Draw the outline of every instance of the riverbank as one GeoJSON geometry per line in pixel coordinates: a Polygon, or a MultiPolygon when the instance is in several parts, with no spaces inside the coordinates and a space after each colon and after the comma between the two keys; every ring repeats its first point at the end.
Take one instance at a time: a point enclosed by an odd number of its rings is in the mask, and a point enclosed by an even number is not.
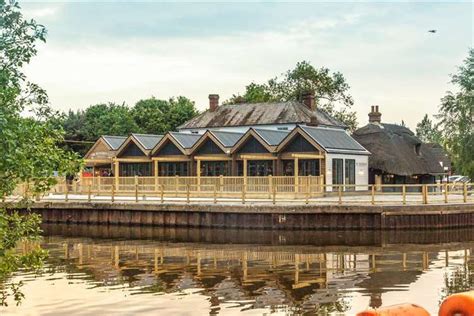
{"type": "Polygon", "coordinates": [[[75,201],[71,202],[48,201],[50,202],[36,202],[31,207],[31,211],[41,214],[45,223],[59,223],[132,225],[178,227],[246,228],[255,229],[319,230],[346,229],[356,230],[361,229],[396,229],[422,229],[474,227],[474,203],[447,204],[379,205],[351,204],[340,205],[336,204],[304,204],[274,205],[270,203],[241,204],[233,203],[222,204],[204,203],[180,204],[181,203],[121,202],[96,201],[92,202],[75,201]]]}

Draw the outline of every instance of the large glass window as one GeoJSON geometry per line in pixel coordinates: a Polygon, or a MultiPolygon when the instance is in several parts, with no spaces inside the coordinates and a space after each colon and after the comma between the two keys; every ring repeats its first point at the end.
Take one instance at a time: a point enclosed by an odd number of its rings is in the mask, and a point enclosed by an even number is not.
{"type": "Polygon", "coordinates": [[[131,176],[152,176],[152,163],[120,163],[119,166],[120,170],[120,174],[119,175],[124,177],[131,176]]]}
{"type": "Polygon", "coordinates": [[[343,166],[343,159],[332,159],[332,183],[335,184],[343,184],[344,179],[343,176],[343,171],[344,173],[343,166]]]}
{"type": "MultiPolygon", "coordinates": [[[[345,162],[345,184],[347,185],[351,185],[355,184],[355,160],[353,159],[346,159],[345,162]]],[[[356,188],[352,187],[349,187],[345,189],[348,190],[353,190],[356,188]]]]}
{"type": "Polygon", "coordinates": [[[159,176],[188,176],[188,162],[159,162],[158,166],[159,172],[159,176]]]}
{"type": "Polygon", "coordinates": [[[201,176],[227,176],[229,173],[229,169],[230,163],[227,161],[201,161],[201,176]]]}
{"type": "MultiPolygon", "coordinates": [[[[320,165],[319,160],[315,159],[298,159],[298,172],[299,176],[320,176],[320,165]]],[[[283,172],[282,172],[284,176],[294,176],[294,160],[283,160],[283,172]]]]}
{"type": "MultiPolygon", "coordinates": [[[[273,160],[248,160],[247,163],[247,176],[264,176],[273,175],[273,160]]],[[[238,161],[237,168],[238,166],[238,175],[241,176],[243,175],[243,161],[238,161]]]]}

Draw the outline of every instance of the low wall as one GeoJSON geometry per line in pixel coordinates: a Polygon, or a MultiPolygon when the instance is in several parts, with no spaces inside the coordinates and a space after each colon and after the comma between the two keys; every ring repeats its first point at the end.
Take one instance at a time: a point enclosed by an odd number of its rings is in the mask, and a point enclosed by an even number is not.
{"type": "Polygon", "coordinates": [[[117,225],[135,225],[181,227],[245,228],[258,229],[324,230],[337,229],[420,229],[474,227],[474,204],[426,205],[384,206],[350,205],[301,205],[295,206],[273,205],[229,205],[197,204],[185,205],[173,204],[123,203],[51,202],[39,202],[32,205],[31,210],[42,215],[44,223],[112,224],[117,225]]]}

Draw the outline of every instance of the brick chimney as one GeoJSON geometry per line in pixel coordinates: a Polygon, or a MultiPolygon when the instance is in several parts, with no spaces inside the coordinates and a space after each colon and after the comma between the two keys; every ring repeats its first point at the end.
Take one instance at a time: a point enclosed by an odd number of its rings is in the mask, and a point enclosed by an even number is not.
{"type": "Polygon", "coordinates": [[[209,111],[212,112],[216,111],[219,105],[219,95],[217,94],[209,94],[209,111]]]}
{"type": "Polygon", "coordinates": [[[303,104],[305,104],[310,110],[315,111],[316,109],[316,104],[314,95],[312,92],[308,92],[304,94],[303,94],[302,98],[303,104]]]}
{"type": "Polygon", "coordinates": [[[371,112],[368,114],[369,118],[369,123],[378,124],[382,123],[381,122],[381,115],[382,115],[379,111],[379,106],[377,105],[373,106],[371,106],[371,112]]]}

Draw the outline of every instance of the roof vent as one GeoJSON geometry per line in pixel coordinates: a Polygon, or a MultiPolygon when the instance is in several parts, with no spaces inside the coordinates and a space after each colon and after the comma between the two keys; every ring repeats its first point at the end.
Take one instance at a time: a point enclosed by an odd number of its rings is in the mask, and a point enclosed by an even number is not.
{"type": "Polygon", "coordinates": [[[371,112],[368,114],[369,118],[369,123],[378,124],[382,123],[381,122],[381,114],[379,111],[379,106],[377,105],[373,106],[371,106],[371,112]]]}

